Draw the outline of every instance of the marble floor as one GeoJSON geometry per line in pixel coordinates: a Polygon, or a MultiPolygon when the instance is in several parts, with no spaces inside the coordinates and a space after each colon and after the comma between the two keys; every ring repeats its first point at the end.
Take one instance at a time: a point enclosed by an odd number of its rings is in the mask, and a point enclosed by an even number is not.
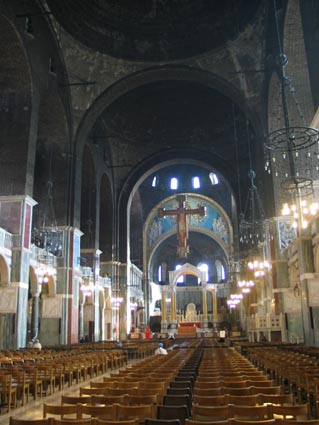
{"type": "MultiPolygon", "coordinates": [[[[74,384],[70,387],[66,384],[61,392],[57,388],[52,395],[44,395],[36,400],[35,401],[30,393],[29,402],[22,406],[20,400],[18,400],[18,407],[13,409],[12,407],[9,414],[6,407],[1,407],[0,412],[0,425],[8,425],[10,416],[23,419],[42,419],[43,415],[43,403],[54,404],[61,404],[61,395],[79,395],[79,388],[85,386],[89,386],[90,378],[86,381],[83,381],[78,384],[74,384]]],[[[97,381],[102,381],[104,376],[109,376],[109,371],[103,375],[102,374],[96,377],[92,378],[92,380],[97,381]]],[[[113,369],[112,373],[116,371],[113,369]]]]}

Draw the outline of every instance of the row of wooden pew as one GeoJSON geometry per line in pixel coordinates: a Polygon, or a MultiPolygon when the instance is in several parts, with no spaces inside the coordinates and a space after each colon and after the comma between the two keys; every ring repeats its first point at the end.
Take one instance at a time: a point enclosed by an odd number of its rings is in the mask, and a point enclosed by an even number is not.
{"type": "Polygon", "coordinates": [[[19,356],[15,350],[10,357],[10,352],[6,352],[6,356],[0,358],[0,399],[1,405],[6,405],[9,413],[11,408],[16,408],[19,401],[22,406],[29,402],[30,394],[36,399],[45,395],[54,393],[56,389],[62,390],[65,384],[69,386],[92,379],[97,376],[105,374],[108,371],[127,365],[127,355],[124,350],[100,351],[87,352],[87,349],[82,352],[50,352],[46,351],[42,352],[28,351],[22,351],[19,356]]]}
{"type": "MultiPolygon", "coordinates": [[[[276,382],[268,371],[258,366],[233,349],[200,347],[200,341],[195,340],[182,349],[173,350],[166,356],[152,356],[109,373],[101,379],[91,379],[88,385],[80,387],[79,392],[69,396],[62,395],[60,405],[43,404],[43,419],[47,421],[54,420],[64,425],[63,420],[69,420],[68,425],[79,425],[84,421],[104,421],[105,425],[134,425],[121,423],[125,421],[136,421],[140,424],[151,425],[180,425],[239,424],[259,425],[277,423],[284,423],[288,420],[291,425],[302,419],[302,423],[319,425],[319,421],[314,422],[316,414],[309,402],[300,402],[293,391],[289,391],[289,386],[276,382]]],[[[14,423],[10,425],[32,425],[14,423]]]]}
{"type": "Polygon", "coordinates": [[[285,386],[289,391],[294,393],[299,401],[303,400],[318,405],[319,397],[319,365],[318,350],[309,350],[308,354],[303,353],[285,348],[277,347],[250,347],[247,352],[248,357],[253,364],[270,375],[277,384],[285,386]]]}
{"type": "Polygon", "coordinates": [[[291,424],[300,419],[309,423],[315,420],[316,412],[313,412],[309,403],[299,403],[293,392],[288,392],[287,387],[275,381],[264,369],[259,367],[236,351],[231,349],[229,350],[205,350],[194,388],[192,408],[192,420],[207,422],[222,421],[246,421],[250,423],[255,420],[259,425],[264,421],[285,421],[288,416],[291,424]]]}

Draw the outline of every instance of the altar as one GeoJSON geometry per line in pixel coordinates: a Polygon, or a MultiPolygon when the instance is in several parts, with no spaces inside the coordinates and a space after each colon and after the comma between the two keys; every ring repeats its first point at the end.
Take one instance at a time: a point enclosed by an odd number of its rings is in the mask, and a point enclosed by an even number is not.
{"type": "MultiPolygon", "coordinates": [[[[208,321],[216,323],[218,318],[217,311],[217,305],[216,290],[213,284],[207,284],[205,274],[196,267],[190,264],[186,263],[180,269],[169,272],[169,286],[161,286],[162,302],[162,310],[161,331],[164,332],[168,329],[174,330],[177,336],[189,336],[196,337],[198,332],[205,332],[208,328],[208,321]],[[177,294],[183,291],[190,293],[201,293],[201,305],[196,304],[189,301],[184,311],[177,307],[177,294]],[[178,278],[183,274],[189,274],[197,277],[198,281],[198,285],[191,287],[181,287],[177,285],[178,278]],[[207,305],[207,294],[211,292],[213,303],[213,313],[209,315],[207,305]]],[[[191,299],[195,300],[196,296],[191,299]]]]}
{"type": "Polygon", "coordinates": [[[196,337],[197,335],[197,329],[201,327],[201,323],[199,322],[185,322],[179,324],[178,329],[176,336],[179,337],[183,338],[186,337],[196,337]]]}
{"type": "Polygon", "coordinates": [[[180,322],[179,325],[180,328],[187,327],[193,327],[200,328],[201,326],[201,322],[180,322]]]}

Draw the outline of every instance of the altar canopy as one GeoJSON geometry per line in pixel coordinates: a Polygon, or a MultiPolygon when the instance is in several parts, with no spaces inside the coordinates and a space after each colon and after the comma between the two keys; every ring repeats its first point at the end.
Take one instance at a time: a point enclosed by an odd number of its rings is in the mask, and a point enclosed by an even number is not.
{"type": "Polygon", "coordinates": [[[217,304],[216,291],[211,284],[207,284],[206,279],[206,275],[198,268],[186,262],[180,269],[169,272],[169,285],[161,286],[162,300],[162,331],[164,332],[168,325],[172,328],[176,328],[178,334],[195,334],[198,328],[205,330],[208,326],[208,321],[217,322],[217,304]],[[202,301],[201,306],[192,302],[188,302],[184,310],[177,309],[177,297],[179,293],[194,291],[202,295],[202,301]],[[180,276],[189,274],[196,276],[200,284],[194,287],[187,287],[183,288],[176,286],[180,276]],[[212,313],[208,316],[207,299],[208,292],[212,298],[212,313]]]}

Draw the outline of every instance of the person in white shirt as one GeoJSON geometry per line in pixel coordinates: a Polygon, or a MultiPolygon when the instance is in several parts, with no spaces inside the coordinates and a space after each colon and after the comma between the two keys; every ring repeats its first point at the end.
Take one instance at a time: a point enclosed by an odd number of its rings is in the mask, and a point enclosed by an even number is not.
{"type": "Polygon", "coordinates": [[[41,350],[42,348],[42,346],[38,339],[36,339],[34,343],[32,348],[35,349],[41,350]]]}
{"type": "Polygon", "coordinates": [[[163,343],[159,343],[158,346],[158,347],[155,351],[155,355],[167,355],[168,353],[166,349],[164,348],[163,343]]]}

